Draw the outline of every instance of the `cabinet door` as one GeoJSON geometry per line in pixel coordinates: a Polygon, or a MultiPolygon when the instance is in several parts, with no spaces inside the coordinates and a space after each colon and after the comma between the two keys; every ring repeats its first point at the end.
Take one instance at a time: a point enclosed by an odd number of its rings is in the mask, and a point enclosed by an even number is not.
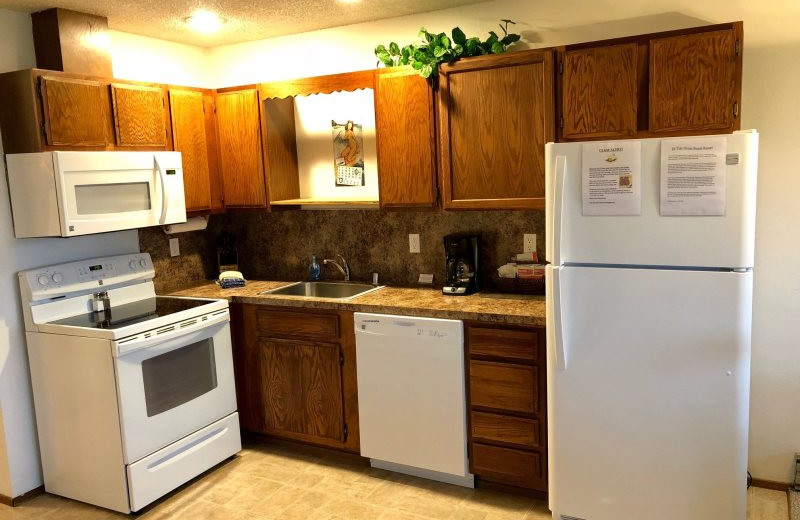
{"type": "Polygon", "coordinates": [[[265,207],[267,203],[266,184],[264,172],[264,163],[260,122],[260,103],[257,89],[244,90],[221,93],[217,94],[217,117],[220,165],[224,187],[224,200],[226,207],[265,207]]]}
{"type": "Polygon", "coordinates": [[[736,130],[739,126],[738,116],[741,90],[741,39],[739,26],[731,29],[653,39],[650,43],[650,131],[656,132],[736,130]]]}
{"type": "Polygon", "coordinates": [[[170,89],[169,94],[174,149],[182,153],[185,198],[187,211],[209,210],[211,206],[211,193],[208,146],[208,141],[206,133],[203,92],[170,89]]]}
{"type": "Polygon", "coordinates": [[[449,209],[544,209],[544,144],[554,138],[554,123],[552,50],[536,50],[466,59],[441,68],[439,102],[441,172],[444,208],[449,209]]]}
{"type": "Polygon", "coordinates": [[[638,98],[637,75],[637,43],[565,51],[563,55],[563,74],[561,86],[561,110],[563,121],[562,137],[567,138],[587,138],[631,136],[637,132],[637,114],[638,98]]]}
{"type": "Polygon", "coordinates": [[[260,338],[259,345],[261,356],[263,401],[266,433],[292,434],[298,439],[308,441],[344,441],[344,418],[342,397],[341,360],[339,344],[298,340],[270,339],[260,338]]]}
{"type": "Polygon", "coordinates": [[[436,205],[436,155],[433,94],[430,84],[414,70],[409,68],[382,69],[375,74],[375,109],[380,201],[382,207],[431,207],[436,205]]]}
{"type": "Polygon", "coordinates": [[[110,101],[108,84],[103,82],[43,76],[39,79],[43,104],[43,112],[47,145],[53,146],[96,147],[105,147],[110,144],[111,133],[110,101]]]}
{"type": "Polygon", "coordinates": [[[121,147],[144,147],[165,149],[166,141],[165,108],[163,90],[159,87],[118,84],[112,84],[112,90],[114,113],[114,122],[116,134],[116,146],[121,147]]]}

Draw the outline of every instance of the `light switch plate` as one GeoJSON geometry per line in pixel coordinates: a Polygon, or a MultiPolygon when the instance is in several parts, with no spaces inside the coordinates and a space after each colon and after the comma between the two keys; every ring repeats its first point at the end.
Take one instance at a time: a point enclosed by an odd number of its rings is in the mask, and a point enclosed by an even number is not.
{"type": "Polygon", "coordinates": [[[409,234],[409,249],[410,253],[420,253],[420,239],[419,234],[409,234]]]}
{"type": "Polygon", "coordinates": [[[523,239],[524,237],[523,244],[523,252],[527,253],[536,251],[536,234],[531,234],[525,233],[523,239]]]}
{"type": "Polygon", "coordinates": [[[179,256],[180,254],[179,243],[179,239],[177,238],[169,238],[170,255],[173,257],[179,256]]]}

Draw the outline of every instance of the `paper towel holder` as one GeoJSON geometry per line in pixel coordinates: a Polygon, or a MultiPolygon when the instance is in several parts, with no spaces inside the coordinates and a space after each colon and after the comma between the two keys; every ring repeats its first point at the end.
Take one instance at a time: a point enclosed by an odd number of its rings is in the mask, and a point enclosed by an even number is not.
{"type": "Polygon", "coordinates": [[[207,228],[209,217],[205,216],[190,217],[185,223],[180,223],[163,226],[161,227],[166,235],[193,231],[199,231],[204,230],[207,228]]]}

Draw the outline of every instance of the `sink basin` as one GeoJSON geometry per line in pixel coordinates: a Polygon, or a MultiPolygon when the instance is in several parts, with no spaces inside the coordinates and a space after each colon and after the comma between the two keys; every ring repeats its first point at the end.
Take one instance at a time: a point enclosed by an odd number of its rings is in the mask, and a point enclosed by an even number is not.
{"type": "Polygon", "coordinates": [[[336,299],[350,299],[382,288],[384,286],[376,286],[369,284],[338,282],[298,282],[282,287],[262,292],[261,294],[287,295],[303,297],[329,298],[336,299]]]}

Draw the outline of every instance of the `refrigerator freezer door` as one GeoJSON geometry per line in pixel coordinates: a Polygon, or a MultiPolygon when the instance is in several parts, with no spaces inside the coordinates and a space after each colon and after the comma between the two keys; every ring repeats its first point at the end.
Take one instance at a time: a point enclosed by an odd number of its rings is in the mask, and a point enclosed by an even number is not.
{"type": "Polygon", "coordinates": [[[565,367],[558,367],[552,338],[548,346],[548,378],[550,507],[554,514],[590,520],[616,520],[627,518],[670,520],[745,519],[752,273],[576,267],[563,267],[558,270],[561,313],[568,318],[561,340],[569,361],[565,367]]]}
{"type": "Polygon", "coordinates": [[[642,139],[642,216],[582,216],[582,143],[551,143],[546,146],[546,230],[546,259],[556,265],[571,264],[595,264],[745,268],[753,266],[754,246],[758,133],[753,131],[735,133],[727,136],[727,155],[737,163],[726,166],[726,214],[722,216],[660,216],[660,154],[662,139],[642,139]]]}

